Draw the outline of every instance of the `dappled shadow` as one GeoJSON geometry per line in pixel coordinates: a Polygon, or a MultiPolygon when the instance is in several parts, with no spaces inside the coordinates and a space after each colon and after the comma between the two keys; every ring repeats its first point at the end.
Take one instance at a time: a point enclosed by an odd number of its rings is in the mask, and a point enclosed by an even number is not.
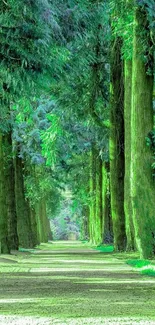
{"type": "Polygon", "coordinates": [[[57,254],[57,250],[49,251],[38,251],[33,254],[20,258],[17,264],[7,265],[1,264],[0,283],[0,313],[13,314],[15,310],[17,315],[35,315],[65,317],[98,317],[149,316],[155,318],[154,306],[155,294],[155,280],[143,277],[138,274],[133,272],[130,266],[126,265],[115,257],[117,255],[97,252],[84,247],[84,253],[81,248],[73,253],[70,251],[63,253],[61,249],[57,254]]]}

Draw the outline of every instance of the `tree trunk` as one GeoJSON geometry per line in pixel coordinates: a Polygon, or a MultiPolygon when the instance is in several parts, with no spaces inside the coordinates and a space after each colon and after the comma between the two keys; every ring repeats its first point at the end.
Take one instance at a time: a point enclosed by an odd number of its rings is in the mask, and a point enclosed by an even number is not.
{"type": "Polygon", "coordinates": [[[89,229],[90,243],[95,244],[95,225],[96,207],[96,170],[96,155],[94,145],[93,143],[92,148],[90,155],[90,206],[89,223],[89,229]]]}
{"type": "Polygon", "coordinates": [[[88,229],[89,221],[89,206],[87,205],[83,205],[82,210],[82,221],[80,234],[81,236],[80,235],[81,240],[87,240],[89,237],[89,227],[88,229]]]}
{"type": "Polygon", "coordinates": [[[102,233],[103,227],[102,222],[103,224],[102,213],[102,161],[100,157],[98,156],[96,156],[96,209],[95,214],[96,212],[95,221],[95,241],[96,245],[100,245],[102,242],[102,237],[103,237],[102,233]]]}
{"type": "Polygon", "coordinates": [[[95,245],[100,245],[102,242],[102,190],[102,162],[99,156],[94,144],[93,143],[92,147],[90,163],[90,207],[89,224],[89,228],[90,242],[95,245]]]}
{"type": "Polygon", "coordinates": [[[103,162],[102,167],[102,203],[103,227],[103,232],[102,230],[103,236],[103,243],[112,243],[113,241],[113,236],[111,212],[110,205],[110,197],[109,170],[109,163],[105,162],[103,162]]]}
{"type": "Polygon", "coordinates": [[[10,248],[14,250],[18,250],[19,240],[18,242],[17,225],[16,205],[15,196],[15,174],[13,158],[12,153],[12,136],[11,132],[8,132],[5,136],[5,162],[6,160],[5,169],[6,187],[7,191],[6,202],[7,207],[8,225],[8,239],[10,248]]]}
{"type": "Polygon", "coordinates": [[[48,235],[48,238],[51,242],[53,240],[52,229],[51,231],[50,223],[50,219],[47,219],[48,235]]]}
{"type": "Polygon", "coordinates": [[[0,135],[0,253],[4,254],[8,254],[10,252],[9,248],[8,237],[8,230],[7,215],[6,196],[7,194],[6,189],[6,185],[4,175],[4,150],[3,152],[4,146],[4,139],[1,133],[0,135]]]}
{"type": "Polygon", "coordinates": [[[38,241],[37,228],[36,212],[35,209],[32,207],[31,206],[29,202],[29,211],[31,223],[32,235],[33,244],[34,248],[35,246],[40,244],[39,239],[38,241]]]}
{"type": "Polygon", "coordinates": [[[111,120],[110,143],[110,176],[111,198],[111,210],[113,223],[114,241],[115,250],[120,251],[124,250],[126,246],[125,221],[124,206],[124,102],[123,63],[121,53],[122,46],[122,42],[120,38],[116,38],[112,45],[111,70],[112,95],[111,106],[111,115],[110,120],[111,120]]]}
{"type": "Polygon", "coordinates": [[[44,243],[48,242],[48,221],[46,211],[46,202],[45,198],[41,198],[39,202],[36,205],[36,209],[37,223],[38,233],[39,241],[42,243],[44,243]]]}
{"type": "Polygon", "coordinates": [[[128,251],[133,250],[135,250],[136,246],[135,239],[135,233],[134,229],[132,212],[131,191],[131,167],[130,169],[131,163],[131,115],[132,93],[132,60],[127,60],[129,61],[125,61],[125,84],[124,105],[124,114],[125,136],[125,172],[124,193],[124,201],[125,219],[126,229],[127,245],[127,249],[128,251]]]}
{"type": "Polygon", "coordinates": [[[33,246],[33,236],[32,232],[30,216],[29,209],[29,205],[25,198],[24,180],[23,173],[23,163],[21,158],[17,156],[16,155],[15,162],[15,184],[16,204],[17,222],[17,226],[19,241],[19,246],[23,247],[24,248],[32,248],[33,246]]]}
{"type": "Polygon", "coordinates": [[[150,60],[149,61],[150,67],[153,66],[153,55],[151,58],[151,48],[152,44],[150,38],[146,12],[140,8],[136,8],[135,13],[134,41],[133,58],[132,98],[131,127],[131,187],[132,203],[133,219],[135,231],[137,247],[140,253],[140,258],[148,258],[152,256],[154,252],[155,220],[155,183],[152,176],[151,166],[152,162],[152,153],[150,149],[146,144],[146,138],[148,134],[153,128],[153,70],[151,76],[147,72],[147,67],[144,60],[144,57],[150,60]],[[145,44],[147,44],[147,51],[145,45],[145,44]]]}

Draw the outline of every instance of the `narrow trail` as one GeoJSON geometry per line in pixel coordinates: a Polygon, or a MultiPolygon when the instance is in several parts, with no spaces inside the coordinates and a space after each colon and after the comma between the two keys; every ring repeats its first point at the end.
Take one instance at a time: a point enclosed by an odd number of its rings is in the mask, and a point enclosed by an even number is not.
{"type": "Polygon", "coordinates": [[[40,245],[41,249],[32,250],[32,253],[17,253],[17,256],[11,255],[0,256],[0,325],[6,324],[17,325],[71,325],[120,324],[124,325],[149,324],[155,324],[155,279],[140,275],[124,262],[123,258],[113,253],[109,254],[96,251],[79,242],[56,242],[40,245]]]}

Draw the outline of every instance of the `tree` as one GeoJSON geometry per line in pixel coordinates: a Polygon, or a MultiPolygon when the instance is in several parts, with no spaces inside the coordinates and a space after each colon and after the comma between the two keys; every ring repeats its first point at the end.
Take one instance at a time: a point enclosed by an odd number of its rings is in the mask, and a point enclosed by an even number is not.
{"type": "MultiPolygon", "coordinates": [[[[1,62],[0,66],[1,70],[0,85],[1,118],[5,122],[0,124],[1,142],[4,140],[4,136],[10,129],[11,120],[10,117],[13,104],[22,96],[34,96],[36,84],[41,76],[45,76],[45,72],[50,66],[50,49],[51,33],[50,6],[48,1],[15,1],[9,0],[2,2],[0,10],[1,28],[1,43],[0,50],[1,62]]],[[[6,192],[6,186],[7,182],[1,180],[3,191],[1,191],[1,196],[4,196],[1,200],[0,210],[3,211],[3,216],[1,216],[1,226],[2,232],[6,230],[7,217],[4,218],[4,211],[5,194],[9,196],[11,191],[6,192]]],[[[4,159],[3,150],[4,152],[5,140],[1,145],[1,153],[4,159]]],[[[15,213],[12,213],[14,220],[9,220],[9,226],[15,222],[15,213]]],[[[12,149],[10,145],[10,152],[8,152],[8,156],[12,155],[12,149]]],[[[3,173],[3,164],[1,164],[1,176],[3,173]]],[[[7,203],[9,203],[12,198],[7,197],[7,203]]],[[[9,168],[9,164],[7,164],[5,168],[9,168]]],[[[5,172],[8,176],[9,170],[5,172]]],[[[9,157],[5,157],[6,161],[9,157]]],[[[5,233],[3,237],[7,237],[5,233]]],[[[13,238],[17,235],[13,234],[13,238]]],[[[18,174],[16,168],[16,175],[18,174]]]]}
{"type": "Polygon", "coordinates": [[[125,170],[124,163],[124,73],[122,55],[122,39],[119,37],[114,37],[112,44],[111,53],[111,93],[111,114],[110,121],[111,125],[109,150],[110,150],[110,180],[111,202],[111,210],[112,216],[114,237],[114,241],[115,249],[119,251],[124,250],[126,246],[125,222],[124,203],[124,174],[125,170]]]}
{"type": "Polygon", "coordinates": [[[7,254],[8,252],[9,254],[8,234],[7,223],[7,209],[5,197],[6,191],[5,193],[5,188],[4,169],[4,154],[3,141],[3,137],[0,133],[0,208],[0,237],[1,253],[7,254]]]}
{"type": "Polygon", "coordinates": [[[146,138],[153,127],[153,68],[154,64],[153,57],[153,48],[152,39],[150,33],[147,11],[147,6],[137,5],[135,9],[134,36],[133,61],[132,97],[131,126],[131,190],[132,200],[133,220],[135,229],[136,241],[141,258],[148,258],[152,256],[154,252],[154,240],[155,226],[154,217],[155,205],[154,196],[155,186],[151,171],[152,153],[150,149],[146,144],[146,138]]]}

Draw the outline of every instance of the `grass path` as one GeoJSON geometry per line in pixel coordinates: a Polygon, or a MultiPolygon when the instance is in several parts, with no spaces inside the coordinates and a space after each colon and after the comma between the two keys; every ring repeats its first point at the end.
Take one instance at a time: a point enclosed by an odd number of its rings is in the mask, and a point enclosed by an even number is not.
{"type": "Polygon", "coordinates": [[[124,259],[124,255],[119,255],[112,253],[104,253],[94,250],[79,242],[57,242],[42,245],[37,249],[31,252],[17,253],[17,255],[0,256],[0,324],[25,325],[79,325],[112,324],[120,325],[155,324],[155,280],[150,277],[143,276],[132,270],[131,266],[125,264],[124,259]]]}

